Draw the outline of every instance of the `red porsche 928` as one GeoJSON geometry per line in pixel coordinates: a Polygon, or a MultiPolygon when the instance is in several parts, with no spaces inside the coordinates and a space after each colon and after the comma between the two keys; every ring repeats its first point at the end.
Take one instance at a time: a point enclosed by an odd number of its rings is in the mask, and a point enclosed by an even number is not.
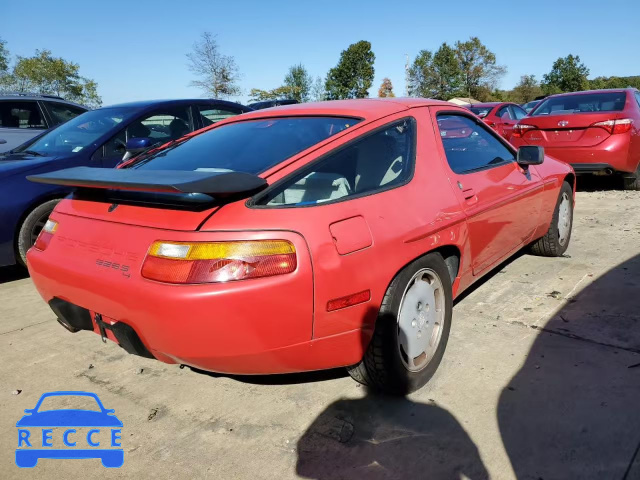
{"type": "Polygon", "coordinates": [[[468,110],[443,102],[421,99],[364,99],[286,106],[233,117],[134,158],[119,169],[74,168],[31,177],[33,181],[76,186],[74,194],[59,203],[28,256],[28,267],[37,289],[68,331],[92,330],[131,353],[216,372],[242,374],[299,372],[345,366],[358,382],[403,394],[419,388],[433,375],[444,354],[451,325],[453,299],[497,265],[526,245],[539,255],[562,256],[570,241],[574,200],[574,172],[568,164],[544,157],[542,147],[530,146],[516,150],[468,110]]]}

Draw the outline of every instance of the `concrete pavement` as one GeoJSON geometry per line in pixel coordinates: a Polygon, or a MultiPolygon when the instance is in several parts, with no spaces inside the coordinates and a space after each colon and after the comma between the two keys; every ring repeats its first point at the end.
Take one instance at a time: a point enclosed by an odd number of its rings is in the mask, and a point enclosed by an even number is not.
{"type": "Polygon", "coordinates": [[[640,440],[640,192],[578,192],[572,243],[565,258],[553,259],[519,255],[456,302],[450,341],[439,371],[425,388],[402,400],[369,393],[339,370],[307,374],[265,377],[228,377],[204,374],[129,355],[113,343],[103,345],[98,336],[83,331],[73,336],[60,327],[29,281],[15,269],[0,269],[0,477],[5,478],[131,478],[307,478],[328,479],[349,478],[640,479],[640,459],[636,458],[640,440]],[[32,408],[43,391],[82,390],[96,392],[123,422],[124,467],[105,470],[98,460],[41,460],[35,469],[19,470],[14,463],[17,434],[15,424],[26,408],[32,408]]]}

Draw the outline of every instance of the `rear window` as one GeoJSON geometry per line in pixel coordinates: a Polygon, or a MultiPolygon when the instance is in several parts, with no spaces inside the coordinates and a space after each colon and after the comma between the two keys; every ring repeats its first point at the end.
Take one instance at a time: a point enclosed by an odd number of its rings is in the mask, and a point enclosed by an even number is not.
{"type": "Polygon", "coordinates": [[[534,116],[562,114],[602,112],[623,111],[626,99],[626,92],[599,92],[601,93],[579,94],[555,97],[551,97],[543,101],[530,115],[534,116]]]}
{"type": "Polygon", "coordinates": [[[481,118],[487,116],[492,109],[493,107],[491,106],[489,107],[471,107],[469,108],[473,113],[481,118]]]}
{"type": "Polygon", "coordinates": [[[223,125],[178,144],[141,159],[133,168],[157,170],[226,171],[234,171],[258,174],[280,163],[290,157],[356,124],[358,120],[350,118],[336,117],[286,117],[245,121],[223,125]]]}

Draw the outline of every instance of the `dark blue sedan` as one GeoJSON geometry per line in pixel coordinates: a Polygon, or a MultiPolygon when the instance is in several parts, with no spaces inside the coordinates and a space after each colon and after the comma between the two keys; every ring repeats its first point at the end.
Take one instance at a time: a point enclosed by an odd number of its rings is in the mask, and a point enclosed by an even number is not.
{"type": "Polygon", "coordinates": [[[218,100],[197,99],[136,102],[105,107],[85,113],[56,128],[48,131],[7,153],[0,155],[0,266],[24,263],[27,250],[32,246],[56,203],[70,192],[67,188],[26,181],[26,175],[38,174],[76,166],[113,167],[122,159],[127,149],[127,143],[132,139],[150,139],[144,145],[158,145],[177,138],[230,116],[243,113],[252,109],[235,103],[218,100]]]}

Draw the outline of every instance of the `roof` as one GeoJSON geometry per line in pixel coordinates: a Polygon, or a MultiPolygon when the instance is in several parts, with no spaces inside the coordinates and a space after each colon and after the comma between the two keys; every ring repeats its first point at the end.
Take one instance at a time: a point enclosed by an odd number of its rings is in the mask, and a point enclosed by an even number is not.
{"type": "Polygon", "coordinates": [[[165,106],[200,103],[201,104],[208,104],[241,108],[245,110],[250,110],[247,107],[237,103],[223,100],[202,98],[196,99],[175,99],[153,100],[143,100],[110,105],[107,107],[130,107],[137,108],[156,107],[160,105],[167,105],[165,106]]]}
{"type": "Polygon", "coordinates": [[[481,102],[477,100],[470,97],[454,97],[454,98],[447,100],[451,103],[453,103],[457,105],[472,104],[481,103],[481,102]]]}
{"type": "Polygon", "coordinates": [[[622,88],[602,89],[588,90],[573,92],[568,92],[550,95],[549,96],[557,97],[562,96],[577,95],[599,93],[614,92],[637,91],[637,89],[630,87],[626,88],[622,88]]]}
{"type": "Polygon", "coordinates": [[[418,98],[366,98],[364,99],[336,100],[320,102],[295,104],[276,107],[265,110],[254,111],[243,115],[243,119],[252,118],[259,118],[267,116],[298,116],[307,115],[330,116],[340,116],[360,118],[367,120],[378,118],[412,108],[423,106],[450,105],[446,102],[437,100],[418,98]]]}
{"type": "Polygon", "coordinates": [[[83,105],[73,102],[66,100],[59,96],[53,95],[32,93],[26,92],[5,92],[0,94],[0,100],[12,100],[16,101],[31,100],[42,100],[58,102],[76,106],[87,110],[87,107],[83,105]]]}

